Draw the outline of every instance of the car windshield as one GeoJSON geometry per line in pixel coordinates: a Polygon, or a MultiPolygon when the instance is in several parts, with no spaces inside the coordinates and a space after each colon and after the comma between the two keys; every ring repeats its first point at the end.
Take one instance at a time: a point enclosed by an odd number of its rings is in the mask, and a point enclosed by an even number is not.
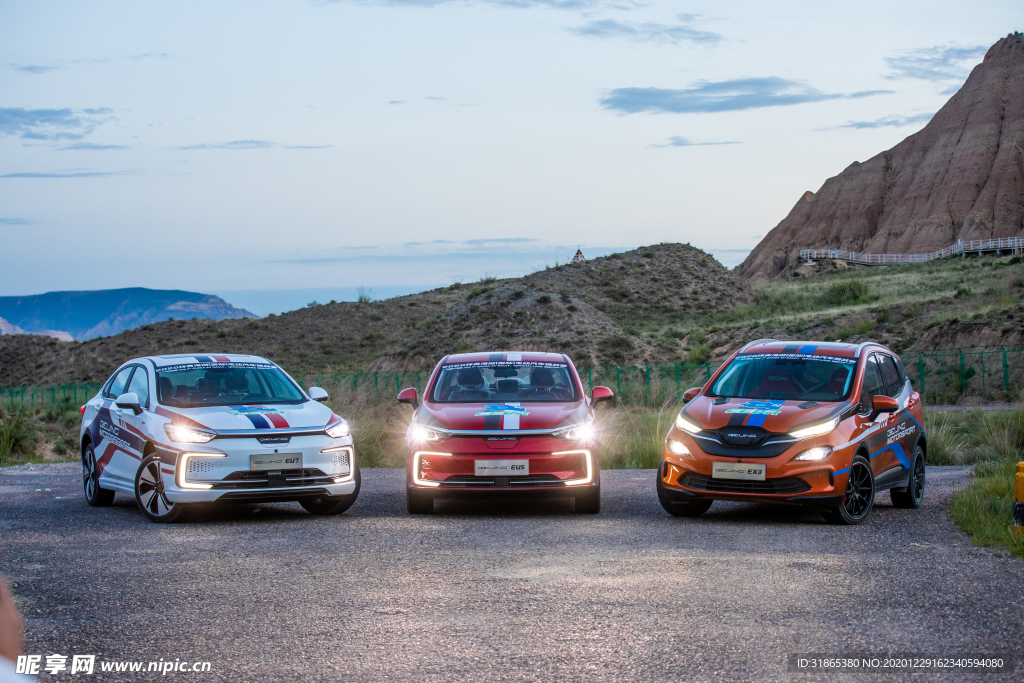
{"type": "Polygon", "coordinates": [[[851,390],[857,364],[857,359],[826,356],[809,356],[801,354],[741,354],[730,363],[716,380],[709,394],[713,396],[756,399],[834,401],[840,401],[847,397],[851,390]]]}
{"type": "Polygon", "coordinates": [[[278,367],[269,364],[247,363],[199,363],[157,368],[158,399],[161,404],[178,407],[191,407],[221,405],[272,404],[302,404],[306,399],[298,388],[278,367]]]}
{"type": "Polygon", "coordinates": [[[547,402],[566,402],[578,400],[567,363],[529,362],[519,362],[453,363],[444,365],[434,385],[431,401],[446,403],[462,403],[522,401],[547,402]]]}

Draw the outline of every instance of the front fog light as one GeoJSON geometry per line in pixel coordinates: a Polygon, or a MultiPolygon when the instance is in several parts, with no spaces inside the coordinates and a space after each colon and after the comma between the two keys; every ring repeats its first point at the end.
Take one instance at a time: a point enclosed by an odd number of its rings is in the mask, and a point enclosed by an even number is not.
{"type": "Polygon", "coordinates": [[[691,455],[688,448],[682,443],[673,439],[667,439],[667,447],[670,453],[681,456],[691,455]]]}
{"type": "Polygon", "coordinates": [[[812,448],[803,452],[794,459],[798,461],[816,461],[823,460],[831,454],[832,450],[829,446],[825,446],[812,448]]]}

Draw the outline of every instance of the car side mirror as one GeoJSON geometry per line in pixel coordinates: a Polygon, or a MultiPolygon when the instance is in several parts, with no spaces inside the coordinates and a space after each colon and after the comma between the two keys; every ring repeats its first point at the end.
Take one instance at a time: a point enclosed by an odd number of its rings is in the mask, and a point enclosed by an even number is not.
{"type": "Polygon", "coordinates": [[[398,395],[398,402],[411,405],[415,409],[419,406],[418,397],[418,392],[416,388],[410,387],[402,390],[398,395]]]}
{"type": "Polygon", "coordinates": [[[131,392],[120,395],[116,400],[115,405],[121,409],[128,409],[132,410],[133,414],[138,415],[143,411],[136,393],[131,392]]]}
{"type": "Polygon", "coordinates": [[[614,402],[615,398],[614,392],[610,388],[602,386],[593,386],[591,393],[591,403],[596,406],[599,403],[607,401],[614,402]]]}
{"type": "Polygon", "coordinates": [[[869,417],[869,421],[874,421],[882,413],[892,413],[899,410],[899,405],[897,401],[891,397],[880,395],[876,395],[872,397],[872,409],[869,417]]]}
{"type": "Polygon", "coordinates": [[[328,399],[329,395],[327,391],[319,387],[309,387],[308,392],[309,398],[315,401],[324,402],[328,399]]]}
{"type": "Polygon", "coordinates": [[[683,395],[682,398],[684,404],[685,404],[692,400],[699,394],[701,389],[698,387],[688,389],[683,395]]]}

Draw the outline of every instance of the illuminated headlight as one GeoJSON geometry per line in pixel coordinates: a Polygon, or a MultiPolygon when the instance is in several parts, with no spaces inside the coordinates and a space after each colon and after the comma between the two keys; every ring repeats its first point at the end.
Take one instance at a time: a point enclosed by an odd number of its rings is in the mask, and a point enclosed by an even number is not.
{"type": "Polygon", "coordinates": [[[449,431],[420,424],[412,424],[410,428],[409,437],[412,442],[417,443],[439,443],[449,438],[451,434],[449,431]]]}
{"type": "Polygon", "coordinates": [[[569,443],[586,442],[590,442],[594,439],[595,431],[593,425],[588,423],[584,423],[563,428],[552,432],[552,436],[569,443]]]}
{"type": "Polygon", "coordinates": [[[171,441],[179,443],[207,443],[217,436],[215,432],[208,430],[178,424],[168,423],[164,427],[167,434],[171,441]]]}
{"type": "Polygon", "coordinates": [[[698,425],[683,417],[681,412],[675,421],[675,426],[679,429],[693,434],[697,434],[702,431],[702,428],[698,425]]]}
{"type": "Polygon", "coordinates": [[[673,439],[667,439],[667,448],[669,452],[675,455],[682,456],[690,455],[688,448],[682,443],[673,439]]]}
{"type": "Polygon", "coordinates": [[[340,419],[326,426],[325,433],[332,438],[341,438],[349,436],[351,432],[349,424],[344,419],[340,419]]]}
{"type": "Polygon", "coordinates": [[[802,439],[827,434],[835,429],[839,422],[839,416],[838,416],[829,421],[801,429],[790,432],[790,436],[798,439],[802,439]]]}
{"type": "Polygon", "coordinates": [[[816,461],[823,460],[831,454],[832,450],[829,446],[822,446],[809,449],[805,451],[796,457],[795,460],[800,461],[816,461]]]}

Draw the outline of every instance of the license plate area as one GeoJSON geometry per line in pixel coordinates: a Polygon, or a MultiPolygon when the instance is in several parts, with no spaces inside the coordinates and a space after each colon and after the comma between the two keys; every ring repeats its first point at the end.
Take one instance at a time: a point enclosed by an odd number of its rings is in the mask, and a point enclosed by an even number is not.
{"type": "Polygon", "coordinates": [[[298,469],[303,469],[302,458],[302,453],[262,453],[250,455],[250,471],[274,471],[298,469]]]}
{"type": "Polygon", "coordinates": [[[765,481],[766,465],[754,463],[714,462],[712,469],[712,479],[719,479],[742,480],[759,481],[765,481]]]}
{"type": "Polygon", "coordinates": [[[474,460],[474,472],[475,476],[495,477],[505,477],[526,476],[530,474],[529,469],[529,460],[525,459],[516,460],[508,459],[501,459],[497,460],[474,460]]]}

